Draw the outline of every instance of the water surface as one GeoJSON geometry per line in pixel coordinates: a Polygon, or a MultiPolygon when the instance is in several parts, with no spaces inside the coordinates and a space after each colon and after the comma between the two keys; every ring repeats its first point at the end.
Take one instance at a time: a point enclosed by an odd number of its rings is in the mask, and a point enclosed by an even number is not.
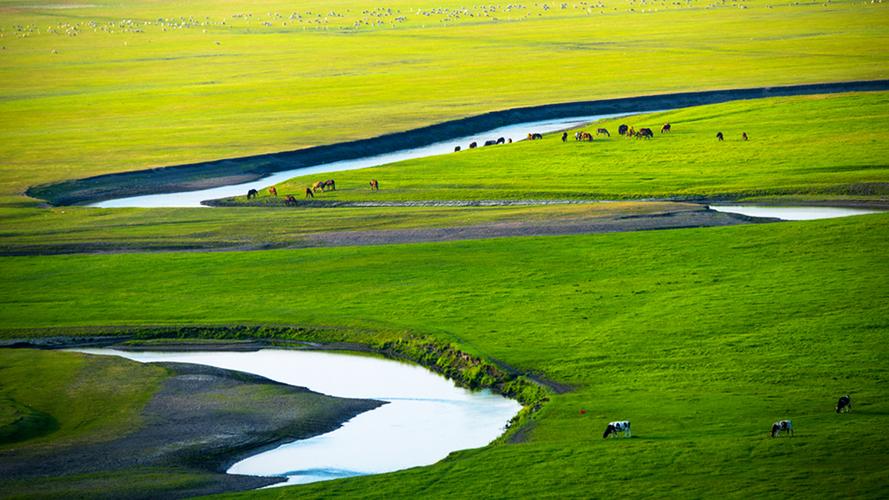
{"type": "Polygon", "coordinates": [[[773,218],[789,221],[824,219],[876,213],[880,213],[880,210],[857,208],[829,207],[783,206],[729,205],[712,205],[708,207],[715,211],[740,214],[752,217],[773,218]]]}
{"type": "Polygon", "coordinates": [[[502,434],[506,424],[521,408],[517,402],[488,391],[473,392],[455,386],[453,382],[419,366],[374,357],[334,353],[267,349],[254,352],[138,352],[107,349],[77,349],[78,352],[115,355],[142,362],[179,362],[206,365],[256,374],[286,384],[305,387],[317,392],[340,397],[377,399],[390,403],[357,416],[335,431],[305,440],[296,441],[247,458],[233,465],[227,473],[263,476],[286,476],[290,485],[352,476],[387,472],[436,463],[454,451],[485,446],[502,434]]]}

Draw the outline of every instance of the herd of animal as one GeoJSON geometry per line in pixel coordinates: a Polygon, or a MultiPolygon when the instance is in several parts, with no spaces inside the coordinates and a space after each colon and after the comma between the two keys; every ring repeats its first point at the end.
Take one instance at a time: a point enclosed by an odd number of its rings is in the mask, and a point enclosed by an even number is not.
{"type": "MultiPolygon", "coordinates": [[[[603,439],[621,434],[625,437],[631,437],[631,428],[630,421],[626,420],[610,422],[603,433],[603,439]]],[[[782,432],[793,437],[794,431],[792,421],[788,419],[782,419],[772,424],[769,434],[772,438],[778,437],[782,432]]],[[[851,411],[852,405],[850,395],[844,395],[839,398],[835,408],[837,414],[843,413],[851,411]]],[[[586,410],[581,410],[581,414],[585,414],[586,410]]]]}
{"type": "MultiPolygon", "coordinates": [[[[306,187],[304,194],[304,198],[314,198],[316,192],[336,191],[336,183],[332,178],[327,180],[314,182],[310,187],[306,187]]],[[[284,199],[285,205],[290,206],[297,204],[297,200],[293,194],[285,194],[284,199]]],[[[371,179],[369,183],[371,191],[379,191],[379,181],[376,179],[371,179]]],[[[255,189],[250,189],[247,193],[247,199],[249,200],[257,198],[259,191],[255,189]]],[[[278,192],[276,186],[271,186],[268,190],[269,195],[273,197],[278,197],[278,192]]]]}

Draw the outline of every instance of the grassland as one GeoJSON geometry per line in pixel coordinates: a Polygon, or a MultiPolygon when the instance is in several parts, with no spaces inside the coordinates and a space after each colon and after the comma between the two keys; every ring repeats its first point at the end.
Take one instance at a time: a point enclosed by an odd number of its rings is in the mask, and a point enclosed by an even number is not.
{"type": "MultiPolygon", "coordinates": [[[[406,161],[377,168],[328,174],[337,180],[337,191],[320,194],[319,199],[334,201],[541,199],[692,199],[778,197],[818,197],[822,199],[885,199],[889,193],[889,93],[878,92],[856,94],[775,98],[710,105],[603,121],[584,128],[594,133],[600,126],[608,129],[613,136],[596,138],[592,143],[574,141],[574,130],[569,131],[570,140],[563,144],[560,133],[549,134],[541,141],[528,141],[406,161]],[[620,123],[652,128],[657,136],[650,140],[629,140],[616,134],[620,123]],[[367,178],[379,178],[383,189],[375,193],[367,190],[367,178]],[[672,133],[658,133],[664,122],[672,124],[672,133]],[[727,140],[718,143],[714,135],[722,130],[727,140]],[[751,140],[741,141],[741,132],[746,132],[751,140]]],[[[302,193],[319,175],[299,177],[277,187],[281,193],[302,193]]],[[[262,192],[259,200],[269,199],[269,194],[262,192]]]]}
{"type": "MultiPolygon", "coordinates": [[[[527,442],[462,452],[435,467],[294,489],[292,493],[313,496],[474,496],[483,490],[507,497],[560,493],[569,496],[647,495],[710,496],[832,496],[832,486],[843,481],[864,497],[880,497],[885,481],[886,432],[887,322],[887,215],[838,220],[758,226],[546,238],[520,238],[438,244],[214,254],[139,254],[3,258],[0,321],[14,337],[14,329],[97,325],[286,324],[326,327],[341,340],[364,340],[412,332],[452,342],[465,350],[574,386],[573,392],[553,396],[531,423],[527,442]],[[637,438],[603,442],[600,436],[605,421],[631,418],[637,438]],[[792,417],[799,433],[792,439],[769,440],[765,434],[772,420],[792,417]],[[835,397],[849,391],[857,403],[853,415],[833,415],[835,397]],[[850,424],[868,431],[848,432],[850,424]]],[[[288,495],[291,490],[277,490],[264,495],[288,495]]]]}
{"type": "Polygon", "coordinates": [[[687,90],[886,78],[889,13],[885,4],[846,2],[790,5],[770,0],[745,2],[617,3],[601,8],[536,4],[510,12],[460,14],[417,13],[416,9],[456,8],[463,4],[449,1],[417,4],[396,0],[386,5],[393,13],[362,14],[382,6],[355,0],[310,4],[298,9],[288,2],[274,0],[251,4],[204,2],[135,1],[122,4],[100,1],[68,8],[32,2],[2,2],[0,65],[0,202],[9,207],[35,204],[21,195],[31,185],[105,173],[292,149],[378,135],[486,111],[517,106],[687,90]],[[366,18],[384,25],[353,25],[366,18]]]}

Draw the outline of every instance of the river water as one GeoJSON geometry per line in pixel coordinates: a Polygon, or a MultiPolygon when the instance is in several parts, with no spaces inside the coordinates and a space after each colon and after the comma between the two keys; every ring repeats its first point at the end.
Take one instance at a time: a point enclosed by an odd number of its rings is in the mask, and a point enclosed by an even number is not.
{"type": "Polygon", "coordinates": [[[866,214],[879,213],[883,211],[877,210],[857,208],[832,207],[774,206],[738,205],[710,205],[710,209],[721,212],[736,213],[752,217],[775,218],[788,221],[811,220],[832,218],[866,214]]]}
{"type": "Polygon", "coordinates": [[[621,113],[565,118],[515,124],[468,136],[448,140],[417,148],[398,151],[390,153],[279,172],[257,181],[202,190],[124,198],[104,201],[89,205],[93,207],[110,208],[133,207],[153,208],[162,207],[201,207],[201,201],[243,195],[250,189],[260,189],[283,182],[297,176],[367,168],[405,160],[452,153],[456,145],[466,149],[471,142],[477,142],[480,148],[486,140],[495,140],[500,137],[511,138],[515,141],[524,140],[530,131],[544,133],[577,127],[595,121],[629,114],[621,113]]]}
{"type": "Polygon", "coordinates": [[[309,439],[292,442],[247,458],[233,465],[227,472],[234,474],[287,477],[287,484],[298,484],[360,475],[381,473],[436,463],[454,451],[485,446],[502,434],[507,423],[522,407],[517,402],[486,390],[474,392],[458,387],[451,381],[420,366],[369,356],[325,352],[266,349],[253,352],[141,352],[106,349],[76,349],[89,354],[117,355],[140,362],[179,362],[205,365],[251,373],[290,385],[306,387],[314,391],[338,397],[376,399],[390,403],[353,418],[335,431],[309,439]]]}

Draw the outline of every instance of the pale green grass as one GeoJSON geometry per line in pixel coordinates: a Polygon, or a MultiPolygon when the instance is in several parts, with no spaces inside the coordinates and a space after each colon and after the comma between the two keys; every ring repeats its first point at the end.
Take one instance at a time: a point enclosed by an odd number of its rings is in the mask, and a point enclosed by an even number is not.
{"type": "MultiPolygon", "coordinates": [[[[679,7],[662,2],[647,6],[616,3],[597,15],[573,7],[544,12],[540,5],[527,20],[518,12],[510,22],[477,17],[461,19],[447,28],[441,18],[407,14],[409,21],[383,29],[351,29],[361,11],[381,4],[356,1],[288,3],[130,2],[124,5],[100,2],[89,8],[48,9],[29,2],[4,2],[0,63],[0,202],[17,205],[27,202],[20,195],[30,185],[103,173],[284,150],[366,137],[491,110],[526,105],[688,90],[886,78],[889,13],[886,5],[845,2],[798,5],[761,1],[713,6],[697,2],[679,7]],[[348,17],[331,19],[327,31],[306,31],[267,14],[350,9],[348,17]],[[191,17],[211,25],[164,31],[157,18],[191,17]],[[46,31],[67,29],[66,24],[84,23],[75,37],[46,31]],[[121,20],[141,22],[139,34],[121,20]],[[231,17],[252,11],[252,19],[231,17]]],[[[404,12],[417,7],[455,7],[459,2],[411,3],[396,1],[391,6],[404,12]]]]}

